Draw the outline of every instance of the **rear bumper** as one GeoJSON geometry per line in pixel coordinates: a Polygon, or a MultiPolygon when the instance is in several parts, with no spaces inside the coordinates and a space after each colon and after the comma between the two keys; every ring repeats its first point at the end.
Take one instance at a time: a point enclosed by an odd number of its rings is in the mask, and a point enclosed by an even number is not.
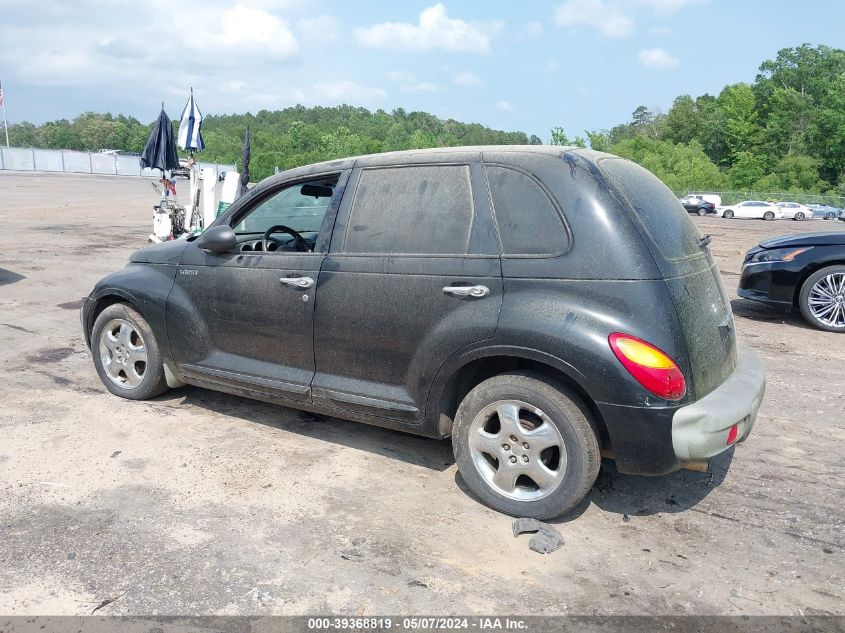
{"type": "Polygon", "coordinates": [[[737,441],[745,440],[753,427],[765,389],[765,378],[762,365],[756,354],[743,346],[737,346],[737,365],[729,377],[711,393],[694,403],[685,406],[649,407],[636,407],[596,403],[607,429],[618,471],[625,474],[648,475],[660,475],[679,470],[685,461],[705,460],[729,448],[727,440],[731,426],[739,422],[737,441]]]}
{"type": "Polygon", "coordinates": [[[737,347],[738,357],[736,369],[722,385],[706,396],[694,403],[677,409],[672,418],[672,443],[675,455],[681,461],[708,459],[732,446],[727,442],[731,427],[736,424],[738,428],[736,443],[745,441],[754,425],[765,391],[765,373],[759,357],[747,347],[737,347]]]}

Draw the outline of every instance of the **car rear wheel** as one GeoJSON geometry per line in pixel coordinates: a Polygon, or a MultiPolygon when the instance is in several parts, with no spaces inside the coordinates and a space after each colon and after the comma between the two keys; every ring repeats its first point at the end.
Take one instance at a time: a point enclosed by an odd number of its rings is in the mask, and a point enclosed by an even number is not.
{"type": "Polygon", "coordinates": [[[163,364],[155,338],[147,321],[135,310],[126,304],[119,303],[106,307],[96,319],[91,336],[91,346],[95,367],[102,382],[111,393],[127,399],[142,400],[157,396],[167,390],[163,364]]]}
{"type": "Polygon", "coordinates": [[[700,207],[697,212],[698,215],[700,216],[704,216],[708,213],[707,212],[706,208],[700,207]]]}
{"type": "Polygon", "coordinates": [[[763,219],[767,221],[771,221],[774,220],[775,216],[773,212],[769,211],[768,211],[764,213],[763,219]]]}
{"type": "Polygon", "coordinates": [[[516,372],[492,377],[473,388],[459,406],[453,429],[453,452],[463,479],[482,502],[498,511],[514,516],[547,519],[558,516],[572,509],[586,496],[596,479],[600,465],[599,445],[587,408],[578,396],[563,385],[535,374],[516,372]]]}
{"type": "Polygon", "coordinates": [[[835,265],[818,270],[809,276],[802,285],[799,296],[799,306],[805,319],[816,328],[831,332],[845,333],[845,265],[835,265]]]}
{"type": "Polygon", "coordinates": [[[803,212],[799,212],[795,214],[794,219],[798,221],[801,221],[805,219],[805,215],[803,212]]]}
{"type": "Polygon", "coordinates": [[[734,217],[734,213],[732,210],[728,210],[723,213],[723,217],[727,219],[731,219],[734,217]]]}
{"type": "Polygon", "coordinates": [[[835,215],[835,214],[831,212],[832,213],[827,213],[824,215],[824,219],[827,220],[829,220],[834,219],[835,215]]]}

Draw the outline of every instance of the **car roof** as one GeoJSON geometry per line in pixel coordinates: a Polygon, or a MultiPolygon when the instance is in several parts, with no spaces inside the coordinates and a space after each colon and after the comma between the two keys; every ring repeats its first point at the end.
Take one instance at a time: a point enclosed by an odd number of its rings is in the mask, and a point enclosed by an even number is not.
{"type": "Polygon", "coordinates": [[[356,165],[366,167],[400,165],[417,163],[440,162],[444,163],[477,160],[485,153],[494,152],[500,156],[502,153],[531,154],[539,156],[560,157],[566,152],[576,153],[592,161],[600,157],[611,157],[611,155],[587,149],[568,146],[522,145],[479,145],[406,150],[356,156],[301,166],[280,172],[274,179],[283,180],[334,171],[349,169],[356,165]]]}

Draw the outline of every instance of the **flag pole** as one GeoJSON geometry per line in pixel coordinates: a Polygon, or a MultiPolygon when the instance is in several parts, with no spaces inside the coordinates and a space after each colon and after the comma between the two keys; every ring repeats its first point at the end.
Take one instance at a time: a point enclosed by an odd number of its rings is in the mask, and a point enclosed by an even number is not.
{"type": "Polygon", "coordinates": [[[0,82],[0,102],[2,102],[3,112],[3,118],[5,135],[6,145],[8,149],[10,147],[9,140],[8,127],[6,115],[5,96],[2,90],[2,85],[0,82]]]}

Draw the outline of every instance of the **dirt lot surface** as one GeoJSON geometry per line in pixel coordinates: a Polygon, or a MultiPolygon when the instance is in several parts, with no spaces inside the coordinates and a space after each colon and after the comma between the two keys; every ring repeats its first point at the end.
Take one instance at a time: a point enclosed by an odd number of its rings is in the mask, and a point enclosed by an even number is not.
{"type": "MultiPolygon", "coordinates": [[[[115,398],[99,383],[82,335],[77,307],[100,277],[123,266],[130,252],[146,244],[155,196],[148,182],[136,178],[0,173],[0,614],[87,614],[103,603],[97,614],[517,613],[522,614],[845,614],[845,467],[845,337],[809,329],[800,318],[742,300],[733,300],[740,340],[760,352],[768,369],[768,392],[751,439],[713,462],[712,475],[684,472],[659,478],[621,476],[609,461],[587,501],[557,525],[567,542],[559,551],[544,556],[528,550],[528,536],[513,538],[510,518],[485,508],[469,496],[456,470],[449,444],[334,419],[314,421],[296,411],[186,386],[148,403],[115,398]]],[[[845,229],[845,222],[694,219],[702,232],[713,234],[712,248],[731,293],[736,289],[743,253],[764,237],[791,232],[845,229]]]]}

